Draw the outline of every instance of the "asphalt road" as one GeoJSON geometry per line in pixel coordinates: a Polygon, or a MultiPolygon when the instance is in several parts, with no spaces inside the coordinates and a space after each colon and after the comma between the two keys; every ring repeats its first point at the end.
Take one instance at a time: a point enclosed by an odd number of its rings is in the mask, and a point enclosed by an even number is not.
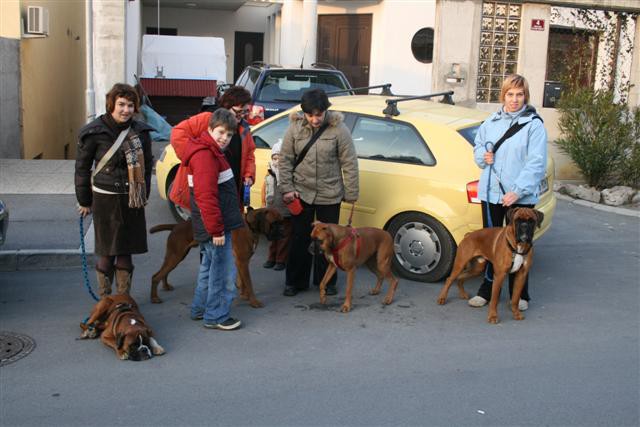
{"type": "MultiPolygon", "coordinates": [[[[319,306],[317,292],[310,291],[291,298],[282,297],[283,273],[261,269],[266,247],[263,241],[251,264],[256,289],[266,307],[254,310],[241,301],[232,310],[244,323],[244,328],[233,332],[205,330],[199,322],[190,321],[188,311],[199,257],[194,250],[170,277],[177,290],[160,293],[165,302],[156,306],[149,302],[150,276],[161,264],[166,232],[150,236],[150,253],[136,257],[133,294],[168,354],[140,363],[117,360],[113,351],[97,341],[79,341],[79,323],[88,314],[93,302],[83,287],[81,270],[0,272],[0,329],[32,336],[37,345],[32,354],[0,369],[0,425],[84,426],[307,425],[563,426],[572,425],[639,426],[640,220],[606,213],[560,201],[552,228],[537,244],[531,280],[532,302],[523,322],[512,320],[504,293],[500,306],[501,324],[486,324],[486,309],[472,309],[452,291],[445,307],[434,303],[441,284],[426,284],[401,280],[394,304],[383,308],[380,297],[366,295],[375,282],[369,271],[358,271],[353,312],[339,313],[340,297],[330,298],[328,307],[319,306]]],[[[156,196],[148,208],[148,225],[171,221],[170,213],[156,196]]],[[[476,291],[478,280],[466,285],[471,294],[476,291]]],[[[343,297],[344,275],[340,275],[339,288],[343,297]]]]}

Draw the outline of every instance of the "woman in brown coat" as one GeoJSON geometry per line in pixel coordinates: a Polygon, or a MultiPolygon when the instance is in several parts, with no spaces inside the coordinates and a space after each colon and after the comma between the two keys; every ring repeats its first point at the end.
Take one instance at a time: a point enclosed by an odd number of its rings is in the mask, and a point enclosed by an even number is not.
{"type": "MultiPolygon", "coordinates": [[[[290,114],[290,125],[284,137],[279,159],[280,171],[279,189],[283,194],[283,200],[288,204],[298,197],[302,206],[302,212],[292,217],[292,239],[286,269],[285,296],[294,296],[300,291],[308,288],[312,262],[312,258],[307,249],[311,241],[310,235],[314,219],[330,223],[338,223],[341,202],[354,203],[358,198],[359,189],[357,156],[349,130],[343,122],[343,117],[341,113],[328,110],[330,104],[326,94],[320,88],[304,92],[301,102],[303,114],[295,113],[290,114]],[[296,160],[307,144],[317,132],[322,132],[296,168],[296,160]]],[[[317,286],[326,272],[327,264],[324,256],[315,257],[314,268],[314,281],[317,286]]],[[[335,274],[325,290],[329,296],[337,294],[335,274]]]]}
{"type": "Polygon", "coordinates": [[[118,293],[129,293],[133,269],[132,254],[147,253],[147,235],[144,206],[149,195],[152,166],[151,140],[149,134],[152,127],[132,119],[139,107],[139,98],[134,88],[126,84],[115,84],[106,97],[107,112],[82,128],[79,133],[75,171],[75,186],[79,214],[83,216],[93,213],[93,222],[95,234],[95,253],[99,256],[96,267],[100,296],[109,295],[115,274],[118,293]]]}

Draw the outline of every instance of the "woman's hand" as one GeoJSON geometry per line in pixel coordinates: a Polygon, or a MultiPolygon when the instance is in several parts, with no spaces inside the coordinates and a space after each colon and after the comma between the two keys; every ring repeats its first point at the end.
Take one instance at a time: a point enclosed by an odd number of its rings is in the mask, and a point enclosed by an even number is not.
{"type": "Polygon", "coordinates": [[[224,246],[225,242],[225,235],[218,237],[213,237],[212,240],[212,244],[215,246],[224,246]]]}
{"type": "Polygon", "coordinates": [[[85,207],[78,205],[77,208],[78,212],[81,216],[85,217],[90,214],[91,214],[91,207],[85,207]]]}
{"type": "Polygon", "coordinates": [[[285,203],[289,203],[295,199],[295,198],[299,198],[299,193],[295,191],[291,192],[290,192],[283,194],[283,199],[285,203]]]}
{"type": "Polygon", "coordinates": [[[508,192],[504,195],[503,200],[503,206],[508,207],[515,203],[519,198],[519,196],[514,192],[508,192]]]}
{"type": "Polygon", "coordinates": [[[489,151],[486,151],[484,155],[484,160],[485,164],[490,165],[492,165],[494,162],[494,153],[489,151]]]}
{"type": "Polygon", "coordinates": [[[246,177],[244,180],[244,184],[248,186],[252,186],[254,182],[252,178],[250,177],[246,177]]]}

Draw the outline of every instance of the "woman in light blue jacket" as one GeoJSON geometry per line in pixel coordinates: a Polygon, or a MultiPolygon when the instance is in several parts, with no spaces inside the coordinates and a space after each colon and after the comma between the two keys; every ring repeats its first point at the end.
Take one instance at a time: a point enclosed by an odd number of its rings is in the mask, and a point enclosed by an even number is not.
{"type": "MultiPolygon", "coordinates": [[[[475,139],[474,158],[476,163],[482,170],[478,188],[480,201],[482,202],[483,227],[502,226],[508,210],[517,207],[533,207],[538,201],[540,186],[545,176],[547,159],[547,135],[541,118],[537,115],[534,107],[529,104],[529,88],[526,79],[519,75],[515,74],[506,77],[501,88],[500,100],[504,105],[480,126],[475,139]],[[518,124],[522,125],[517,132],[504,140],[497,151],[495,146],[511,127],[518,124]]],[[[493,274],[492,265],[488,264],[484,280],[476,296],[469,300],[469,306],[478,307],[486,305],[490,299],[493,274]]],[[[529,298],[527,276],[519,304],[519,310],[527,310],[529,298]]],[[[509,275],[509,290],[511,295],[513,288],[513,275],[509,275]]]]}

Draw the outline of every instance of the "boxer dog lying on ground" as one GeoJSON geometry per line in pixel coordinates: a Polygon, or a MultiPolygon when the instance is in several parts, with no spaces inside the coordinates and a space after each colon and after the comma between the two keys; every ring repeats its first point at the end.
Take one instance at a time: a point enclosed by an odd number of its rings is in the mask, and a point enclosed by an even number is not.
{"type": "Polygon", "coordinates": [[[492,291],[488,315],[488,322],[494,324],[498,323],[497,307],[501,288],[504,280],[510,273],[515,273],[513,292],[511,299],[511,310],[515,320],[523,320],[524,316],[519,310],[518,305],[526,277],[531,267],[533,259],[533,237],[536,226],[540,227],[544,217],[543,213],[529,208],[514,208],[507,212],[508,225],[501,227],[484,228],[467,234],[458,247],[456,256],[452,270],[438,296],[437,303],[441,305],[445,304],[449,289],[456,278],[460,298],[469,299],[469,295],[465,292],[463,284],[466,279],[480,275],[485,271],[487,260],[493,264],[493,276],[492,291]]]}
{"type": "Polygon", "coordinates": [[[99,336],[104,344],[114,349],[118,358],[124,360],[140,361],[149,359],[157,355],[161,355],[166,352],[153,337],[153,331],[147,325],[134,300],[126,294],[107,295],[95,304],[87,321],[80,324],[82,330],[81,339],[95,338],[99,336]]]}
{"type": "Polygon", "coordinates": [[[378,278],[375,287],[369,292],[372,296],[380,293],[383,280],[387,278],[390,284],[388,291],[382,303],[387,305],[392,303],[398,281],[391,272],[391,264],[393,253],[393,241],[390,234],[383,230],[375,228],[355,228],[319,222],[314,222],[311,237],[318,242],[321,250],[328,262],[327,270],[320,284],[320,300],[323,305],[326,301],[326,286],[338,267],[347,273],[347,284],[345,300],[341,308],[342,313],[350,312],[351,308],[352,290],[356,269],[364,263],[378,278]]]}
{"type": "MultiPolygon", "coordinates": [[[[283,237],[283,218],[277,210],[268,208],[253,209],[249,207],[245,217],[246,226],[232,231],[232,247],[236,266],[238,271],[237,282],[240,298],[247,300],[252,307],[257,308],[264,306],[255,296],[249,269],[249,262],[257,246],[260,234],[264,234],[268,240],[277,240],[283,237]]],[[[158,284],[162,281],[164,290],[173,290],[173,286],[168,283],[168,275],[186,256],[192,247],[197,247],[199,243],[194,240],[191,219],[181,223],[156,225],[149,230],[150,233],[167,230],[171,230],[167,240],[164,261],[159,271],[152,276],[151,303],[161,303],[157,290],[158,284]]]]}

